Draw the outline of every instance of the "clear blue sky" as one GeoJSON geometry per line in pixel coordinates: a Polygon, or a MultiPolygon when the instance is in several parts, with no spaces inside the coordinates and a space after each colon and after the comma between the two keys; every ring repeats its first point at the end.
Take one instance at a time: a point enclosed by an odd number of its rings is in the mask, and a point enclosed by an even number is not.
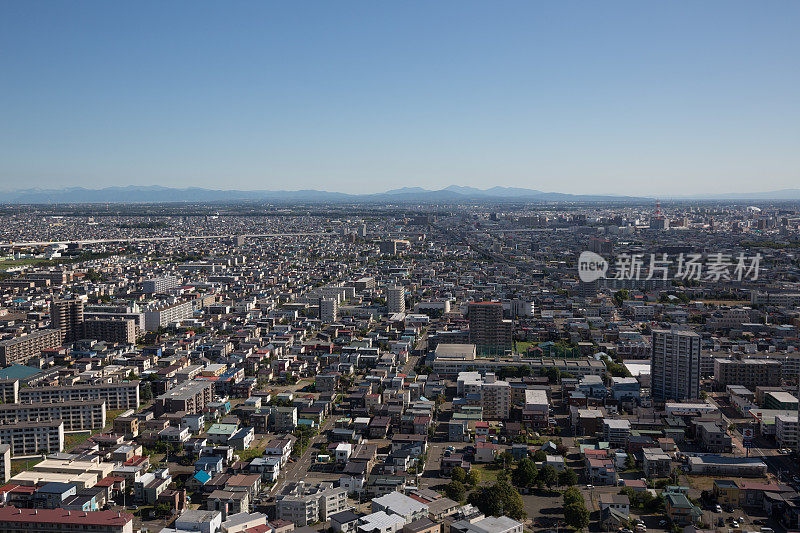
{"type": "Polygon", "coordinates": [[[482,187],[505,185],[564,192],[647,194],[764,191],[800,185],[800,1],[555,2],[521,1],[352,2],[348,1],[214,2],[144,1],[0,1],[0,189],[125,185],[130,184],[252,189],[314,188],[350,192],[374,192],[404,186],[443,187],[453,183],[482,187]]]}

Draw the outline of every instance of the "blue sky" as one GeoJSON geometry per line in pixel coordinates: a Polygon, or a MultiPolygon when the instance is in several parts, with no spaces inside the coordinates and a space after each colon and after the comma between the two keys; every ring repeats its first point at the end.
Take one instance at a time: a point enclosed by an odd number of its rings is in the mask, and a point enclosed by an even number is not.
{"type": "Polygon", "coordinates": [[[319,189],[370,193],[404,186],[443,187],[453,183],[481,187],[504,185],[573,193],[678,194],[772,190],[800,185],[800,2],[679,1],[675,2],[404,1],[202,2],[0,1],[0,189],[141,184],[250,189],[319,189]]]}

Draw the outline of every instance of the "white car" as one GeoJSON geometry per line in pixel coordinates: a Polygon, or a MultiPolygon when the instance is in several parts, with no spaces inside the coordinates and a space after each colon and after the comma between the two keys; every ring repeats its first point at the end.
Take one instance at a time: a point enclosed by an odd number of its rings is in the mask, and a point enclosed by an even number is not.
{"type": "Polygon", "coordinates": [[[739,523],[735,520],[734,519],[731,523],[731,524],[733,528],[737,528],[739,527],[739,523]]]}

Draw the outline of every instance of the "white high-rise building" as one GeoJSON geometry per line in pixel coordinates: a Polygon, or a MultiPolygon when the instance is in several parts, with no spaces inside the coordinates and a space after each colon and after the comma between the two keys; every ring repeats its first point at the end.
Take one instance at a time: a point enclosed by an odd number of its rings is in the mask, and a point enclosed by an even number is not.
{"type": "Polygon", "coordinates": [[[329,323],[336,322],[338,318],[338,302],[334,299],[320,299],[319,306],[320,320],[324,323],[329,323]]]}
{"type": "Polygon", "coordinates": [[[692,331],[680,330],[652,330],[651,387],[652,398],[656,400],[683,400],[699,398],[700,388],[701,363],[700,336],[692,331]]]}
{"type": "Polygon", "coordinates": [[[386,287],[388,313],[392,314],[405,312],[405,292],[403,287],[393,286],[395,287],[386,287]]]}
{"type": "Polygon", "coordinates": [[[481,388],[481,401],[483,409],[483,417],[486,419],[495,419],[504,420],[509,418],[510,410],[510,384],[506,381],[496,379],[495,373],[488,373],[484,376],[481,388]]]}

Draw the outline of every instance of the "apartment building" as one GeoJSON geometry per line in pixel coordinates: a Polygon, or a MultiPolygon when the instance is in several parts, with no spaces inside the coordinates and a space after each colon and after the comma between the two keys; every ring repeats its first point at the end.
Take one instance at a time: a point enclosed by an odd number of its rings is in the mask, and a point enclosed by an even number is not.
{"type": "Polygon", "coordinates": [[[504,420],[508,418],[510,413],[510,386],[508,382],[503,380],[498,380],[494,373],[487,373],[484,377],[481,389],[481,403],[483,410],[483,415],[484,419],[493,419],[504,420]]]}
{"type": "Polygon", "coordinates": [[[11,446],[8,444],[0,444],[0,482],[5,483],[8,481],[11,475],[11,446]]]}
{"type": "Polygon", "coordinates": [[[498,302],[475,302],[468,305],[469,341],[476,345],[477,353],[486,355],[503,354],[513,349],[512,337],[513,331],[513,322],[503,319],[503,305],[498,302]]]}
{"type": "Polygon", "coordinates": [[[47,422],[24,422],[0,425],[0,443],[11,445],[11,457],[16,457],[48,453],[57,453],[63,451],[64,443],[64,423],[59,420],[47,422]]]}
{"type": "Polygon", "coordinates": [[[798,416],[794,415],[777,415],[775,418],[775,437],[779,447],[784,448],[789,448],[795,451],[798,447],[798,416]]]}
{"type": "Polygon", "coordinates": [[[284,486],[277,498],[277,518],[290,521],[297,526],[304,526],[319,521],[326,521],[330,515],[347,510],[347,491],[341,487],[334,487],[332,483],[325,482],[318,485],[308,485],[302,481],[284,486]]]}
{"type": "Polygon", "coordinates": [[[14,338],[0,341],[0,366],[4,367],[16,364],[23,364],[35,356],[39,356],[42,350],[58,347],[62,344],[62,331],[59,329],[44,329],[35,331],[29,334],[14,338]]]}
{"type": "Polygon", "coordinates": [[[60,420],[64,422],[64,431],[77,431],[98,429],[104,427],[106,422],[106,407],[105,400],[97,399],[98,400],[73,401],[54,403],[28,403],[4,404],[0,405],[0,424],[14,424],[24,422],[48,422],[60,420]]]}
{"type": "Polygon", "coordinates": [[[387,287],[386,291],[387,309],[389,314],[404,313],[406,309],[405,302],[405,289],[402,287],[393,286],[391,287],[387,287]]]}
{"type": "Polygon", "coordinates": [[[549,403],[546,390],[537,389],[525,389],[525,400],[522,415],[523,423],[528,427],[547,427],[549,424],[549,403]]]}
{"type": "Polygon", "coordinates": [[[135,344],[137,335],[137,327],[136,323],[133,319],[123,318],[94,318],[83,321],[83,338],[92,339],[113,343],[135,344]]]}
{"type": "Polygon", "coordinates": [[[36,403],[41,402],[45,403],[95,400],[100,399],[105,400],[107,409],[118,410],[136,409],[139,405],[140,398],[139,393],[139,381],[128,381],[117,383],[110,383],[94,385],[90,384],[79,384],[57,387],[28,387],[19,389],[19,402],[24,403],[36,403]]]}
{"type": "Polygon", "coordinates": [[[21,509],[9,506],[0,509],[0,532],[5,533],[72,533],[76,531],[91,531],[95,533],[133,533],[134,529],[133,515],[124,512],[110,511],[85,511],[79,512],[62,509],[21,509]]]}
{"type": "Polygon", "coordinates": [[[19,394],[20,384],[18,379],[0,379],[0,400],[4,403],[15,403],[19,401],[19,394]]]}
{"type": "Polygon", "coordinates": [[[772,387],[781,385],[782,369],[782,364],[779,360],[763,359],[731,359],[715,358],[714,363],[714,379],[719,386],[740,385],[752,390],[760,386],[768,386],[772,387]]]}
{"type": "Polygon", "coordinates": [[[51,318],[53,327],[61,331],[63,342],[72,342],[79,339],[82,334],[82,326],[84,319],[84,300],[75,298],[77,299],[54,299],[51,304],[51,318]]]}
{"type": "Polygon", "coordinates": [[[613,419],[605,418],[603,421],[603,440],[610,443],[613,446],[620,447],[624,447],[627,443],[628,438],[631,432],[631,425],[629,420],[625,419],[613,419]]]}
{"type": "Polygon", "coordinates": [[[695,399],[699,397],[701,368],[700,337],[697,333],[685,330],[652,330],[651,393],[654,400],[676,400],[695,399]]]}
{"type": "Polygon", "coordinates": [[[144,317],[145,330],[150,332],[155,331],[162,327],[165,327],[171,323],[193,317],[194,310],[191,302],[177,302],[160,306],[147,310],[143,313],[144,317]]]}
{"type": "Polygon", "coordinates": [[[192,380],[183,383],[156,398],[154,409],[157,414],[183,412],[186,414],[196,414],[202,412],[209,403],[213,400],[214,394],[213,382],[209,381],[198,381],[192,380]]]}
{"type": "Polygon", "coordinates": [[[155,294],[164,293],[169,290],[178,287],[180,283],[179,279],[173,276],[163,276],[148,279],[142,282],[142,292],[146,294],[155,294]]]}
{"type": "Polygon", "coordinates": [[[324,298],[319,300],[319,312],[321,322],[328,324],[338,321],[338,302],[334,299],[326,299],[324,298]]]}

